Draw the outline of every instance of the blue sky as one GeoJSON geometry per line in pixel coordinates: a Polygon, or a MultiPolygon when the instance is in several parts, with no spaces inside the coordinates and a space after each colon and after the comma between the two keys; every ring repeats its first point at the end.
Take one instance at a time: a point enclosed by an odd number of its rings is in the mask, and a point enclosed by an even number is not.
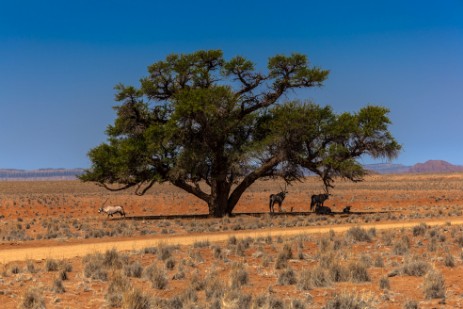
{"type": "Polygon", "coordinates": [[[354,111],[367,104],[383,105],[390,108],[391,130],[404,149],[394,163],[412,164],[438,158],[463,166],[463,0],[427,1],[240,1],[120,1],[116,0],[86,1],[0,1],[0,168],[34,169],[52,167],[59,168],[90,167],[87,151],[106,140],[105,128],[114,121],[114,85],[120,82],[138,86],[138,80],[147,74],[146,67],[172,53],[186,53],[202,49],[223,49],[226,58],[241,54],[264,68],[269,56],[298,52],[306,54],[313,64],[332,71],[324,87],[299,93],[302,100],[312,100],[320,105],[331,104],[337,112],[354,111]]]}

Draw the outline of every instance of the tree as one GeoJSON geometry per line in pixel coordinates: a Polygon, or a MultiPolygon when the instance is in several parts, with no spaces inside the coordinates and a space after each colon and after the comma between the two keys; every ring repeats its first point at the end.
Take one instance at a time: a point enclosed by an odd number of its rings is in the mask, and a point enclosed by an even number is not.
{"type": "Polygon", "coordinates": [[[120,190],[135,187],[136,194],[142,195],[156,183],[169,182],[206,202],[211,216],[218,217],[231,213],[245,190],[258,179],[264,177],[280,177],[289,183],[302,178],[307,170],[319,175],[328,191],[337,176],[356,181],[361,181],[366,172],[356,160],[363,155],[392,158],[398,154],[400,147],[388,130],[388,109],[369,105],[355,114],[345,113],[336,115],[331,108],[295,101],[285,102],[281,99],[291,90],[321,86],[329,72],[310,65],[305,55],[297,54],[289,56],[277,55],[269,59],[267,73],[257,72],[253,63],[240,56],[225,60],[221,51],[211,50],[184,54],[174,54],[148,67],[149,75],[141,80],[141,86],[137,88],[120,84],[116,86],[116,100],[122,103],[115,107],[117,117],[114,124],[107,127],[108,142],[90,150],[89,155],[93,165],[79,179],[96,182],[110,190],[120,190]]]}

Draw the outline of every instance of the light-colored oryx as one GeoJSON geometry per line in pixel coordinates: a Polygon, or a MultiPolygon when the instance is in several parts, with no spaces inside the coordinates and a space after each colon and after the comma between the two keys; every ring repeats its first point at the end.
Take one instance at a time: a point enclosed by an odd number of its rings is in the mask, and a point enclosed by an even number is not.
{"type": "Polygon", "coordinates": [[[270,213],[274,213],[274,204],[277,203],[279,207],[279,212],[282,212],[282,204],[285,198],[286,194],[288,194],[287,188],[285,183],[285,187],[280,193],[276,194],[271,194],[269,198],[269,205],[270,213]]]}
{"type": "Polygon", "coordinates": [[[109,216],[113,217],[113,215],[119,213],[120,215],[125,217],[125,212],[122,206],[110,206],[110,205],[103,207],[103,205],[108,201],[106,200],[103,204],[98,210],[98,213],[105,213],[109,216]]]}

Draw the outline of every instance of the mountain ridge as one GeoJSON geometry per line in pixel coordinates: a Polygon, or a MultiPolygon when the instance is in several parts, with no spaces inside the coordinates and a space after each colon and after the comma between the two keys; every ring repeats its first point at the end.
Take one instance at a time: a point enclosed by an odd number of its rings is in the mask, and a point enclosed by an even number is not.
{"type": "Polygon", "coordinates": [[[368,164],[364,165],[365,169],[381,174],[390,174],[413,173],[444,173],[463,172],[463,166],[459,165],[455,165],[443,160],[429,160],[423,163],[417,163],[411,166],[404,165],[400,164],[382,163],[378,164],[368,164]]]}
{"type": "MultiPolygon", "coordinates": [[[[365,169],[377,174],[393,174],[416,173],[444,173],[463,172],[463,166],[459,165],[455,165],[443,160],[429,160],[423,163],[417,163],[411,166],[394,163],[385,163],[367,164],[363,165],[365,169]]],[[[43,168],[31,170],[5,168],[0,170],[0,180],[74,180],[85,172],[85,169],[81,168],[73,168],[69,169],[65,168],[43,168]]]]}
{"type": "Polygon", "coordinates": [[[30,170],[16,169],[0,169],[0,180],[75,180],[79,175],[83,174],[85,170],[81,168],[65,169],[67,168],[43,168],[39,169],[30,170]]]}

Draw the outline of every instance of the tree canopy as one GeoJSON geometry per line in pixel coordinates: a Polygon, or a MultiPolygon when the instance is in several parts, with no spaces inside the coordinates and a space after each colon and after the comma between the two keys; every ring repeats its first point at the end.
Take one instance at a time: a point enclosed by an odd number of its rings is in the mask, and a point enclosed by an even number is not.
{"type": "Polygon", "coordinates": [[[169,182],[203,200],[208,205],[209,215],[219,217],[231,213],[245,190],[258,179],[264,177],[280,177],[289,183],[301,179],[309,171],[319,176],[327,189],[332,187],[336,177],[361,181],[366,172],[357,160],[363,155],[391,158],[395,157],[401,148],[388,130],[390,123],[387,108],[369,105],[354,113],[335,114],[330,106],[322,107],[313,103],[283,100],[290,90],[321,86],[328,76],[328,71],[311,65],[303,54],[279,55],[270,58],[265,73],[256,70],[254,63],[240,56],[225,61],[221,50],[210,50],[184,54],[172,54],[148,67],[148,76],[141,79],[139,88],[120,84],[116,86],[117,118],[106,130],[108,141],[90,150],[89,155],[93,165],[80,178],[84,181],[95,181],[110,190],[120,190],[135,187],[136,194],[143,194],[156,183],[169,182]]]}

